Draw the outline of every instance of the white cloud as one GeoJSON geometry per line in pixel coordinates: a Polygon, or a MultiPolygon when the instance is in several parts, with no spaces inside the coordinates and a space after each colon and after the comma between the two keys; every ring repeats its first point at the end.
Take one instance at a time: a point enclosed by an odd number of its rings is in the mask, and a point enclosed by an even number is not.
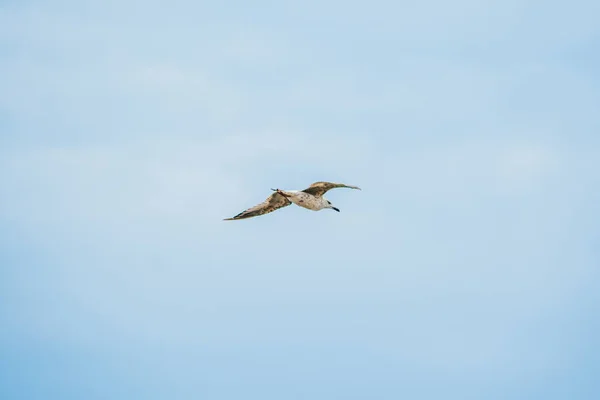
{"type": "Polygon", "coordinates": [[[544,146],[526,145],[516,145],[500,150],[496,156],[496,174],[503,184],[514,187],[520,187],[523,185],[529,185],[541,182],[553,172],[554,168],[557,168],[560,161],[556,152],[544,146]]]}
{"type": "Polygon", "coordinates": [[[493,194],[507,194],[518,195],[542,188],[561,168],[565,168],[560,151],[545,143],[523,143],[509,139],[510,140],[478,141],[470,140],[462,143],[443,146],[412,147],[399,150],[392,158],[387,158],[380,167],[384,174],[388,183],[403,193],[428,199],[440,198],[447,200],[459,200],[484,193],[493,194]],[[394,171],[393,180],[388,171],[394,171]]]}
{"type": "Polygon", "coordinates": [[[25,150],[3,155],[1,176],[6,183],[2,189],[2,213],[14,219],[31,223],[44,221],[63,224],[64,220],[101,223],[107,219],[134,219],[145,218],[173,220],[183,222],[192,218],[214,220],[256,198],[256,192],[266,196],[265,188],[253,187],[254,180],[260,177],[248,169],[262,170],[272,177],[280,175],[279,162],[288,167],[303,162],[349,165],[364,149],[364,144],[351,141],[340,143],[315,140],[292,134],[251,134],[245,133],[209,140],[172,140],[136,141],[118,144],[97,146],[40,148],[36,150],[25,150]]]}

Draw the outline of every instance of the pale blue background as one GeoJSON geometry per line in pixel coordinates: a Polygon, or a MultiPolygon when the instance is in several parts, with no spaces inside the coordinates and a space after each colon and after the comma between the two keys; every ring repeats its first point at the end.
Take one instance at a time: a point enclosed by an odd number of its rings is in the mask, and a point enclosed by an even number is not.
{"type": "Polygon", "coordinates": [[[102,0],[2,1],[0,7],[0,399],[311,399],[600,399],[600,2],[496,0],[231,2],[102,0]],[[260,218],[237,222],[221,221],[265,199],[271,187],[300,190],[318,179],[361,185],[363,192],[339,189],[327,195],[342,212],[311,212],[294,206],[260,218]]]}

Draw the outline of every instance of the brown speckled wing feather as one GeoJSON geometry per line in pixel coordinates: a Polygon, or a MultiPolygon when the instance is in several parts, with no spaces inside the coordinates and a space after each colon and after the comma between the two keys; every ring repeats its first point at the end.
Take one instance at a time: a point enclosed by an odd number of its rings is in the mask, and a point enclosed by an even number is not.
{"type": "Polygon", "coordinates": [[[362,190],[356,186],[347,185],[339,183],[323,182],[316,182],[312,184],[306,189],[302,191],[315,196],[322,196],[331,189],[336,188],[342,188],[340,187],[362,190]]]}
{"type": "Polygon", "coordinates": [[[246,210],[231,218],[227,218],[224,220],[233,220],[244,219],[262,215],[272,212],[280,208],[285,207],[291,204],[290,200],[280,194],[276,192],[270,196],[263,202],[253,207],[246,210]]]}

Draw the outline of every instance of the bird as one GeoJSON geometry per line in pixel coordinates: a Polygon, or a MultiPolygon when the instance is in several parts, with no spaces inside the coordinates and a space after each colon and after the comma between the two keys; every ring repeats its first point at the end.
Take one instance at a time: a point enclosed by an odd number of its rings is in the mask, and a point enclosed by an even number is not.
{"type": "Polygon", "coordinates": [[[346,185],[347,184],[318,181],[312,184],[307,188],[303,190],[292,190],[270,189],[274,191],[265,201],[238,214],[233,217],[223,219],[227,221],[244,219],[264,215],[272,212],[278,209],[288,206],[293,203],[304,208],[315,211],[319,211],[323,209],[331,209],[340,212],[338,208],[333,206],[331,202],[322,196],[332,188],[348,188],[361,190],[358,186],[346,185]]]}

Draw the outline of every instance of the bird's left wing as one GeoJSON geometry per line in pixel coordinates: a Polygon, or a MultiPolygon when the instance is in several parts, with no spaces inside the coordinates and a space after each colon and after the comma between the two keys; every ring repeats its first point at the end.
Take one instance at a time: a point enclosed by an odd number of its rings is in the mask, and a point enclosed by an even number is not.
{"type": "Polygon", "coordinates": [[[271,195],[263,202],[253,207],[246,210],[231,218],[227,218],[224,220],[233,220],[244,219],[262,215],[272,212],[280,208],[285,207],[292,203],[286,197],[276,192],[271,195]]]}

